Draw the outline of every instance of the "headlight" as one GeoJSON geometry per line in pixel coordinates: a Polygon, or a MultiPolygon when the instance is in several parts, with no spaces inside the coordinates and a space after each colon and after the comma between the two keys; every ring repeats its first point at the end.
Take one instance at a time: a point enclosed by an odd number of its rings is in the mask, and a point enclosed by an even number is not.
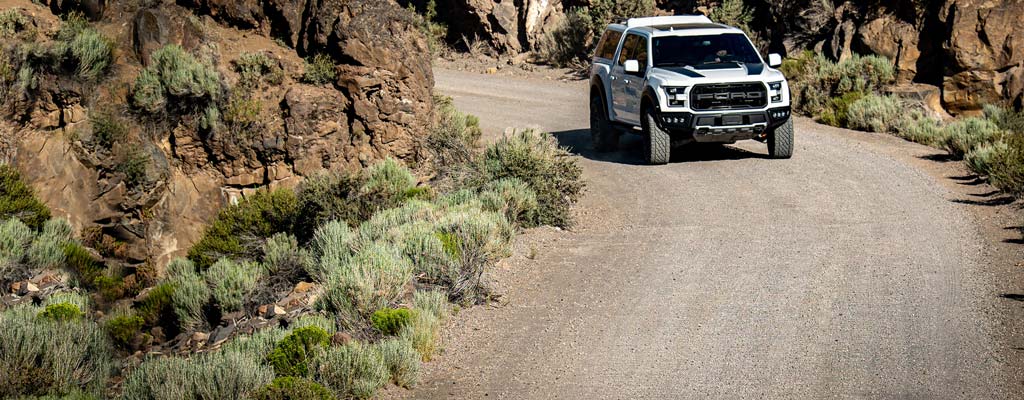
{"type": "Polygon", "coordinates": [[[775,93],[771,98],[771,102],[776,103],[782,102],[782,87],[783,81],[778,81],[776,82],[769,82],[768,85],[769,89],[775,93]]]}
{"type": "Polygon", "coordinates": [[[665,87],[667,98],[670,106],[680,107],[685,106],[686,102],[686,98],[685,94],[686,90],[686,87],[665,87]]]}

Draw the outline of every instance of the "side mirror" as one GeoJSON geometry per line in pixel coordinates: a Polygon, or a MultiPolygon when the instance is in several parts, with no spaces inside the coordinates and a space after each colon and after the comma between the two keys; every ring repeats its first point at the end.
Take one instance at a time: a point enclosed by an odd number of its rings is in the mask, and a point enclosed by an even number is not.
{"type": "Polygon", "coordinates": [[[782,57],[778,54],[776,53],[772,53],[768,55],[768,63],[770,67],[774,68],[778,67],[782,65],[782,57]]]}
{"type": "Polygon", "coordinates": [[[640,69],[639,62],[636,60],[627,60],[624,64],[624,69],[626,73],[639,73],[640,69]]]}

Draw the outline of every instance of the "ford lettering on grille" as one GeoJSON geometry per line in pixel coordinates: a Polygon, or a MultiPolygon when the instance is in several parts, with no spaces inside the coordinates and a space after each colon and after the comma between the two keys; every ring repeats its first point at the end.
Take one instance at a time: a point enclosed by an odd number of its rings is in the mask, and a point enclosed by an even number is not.
{"type": "Polygon", "coordinates": [[[744,83],[697,85],[692,91],[692,106],[694,110],[726,110],[759,108],[766,106],[767,91],[764,85],[759,82],[744,83]]]}

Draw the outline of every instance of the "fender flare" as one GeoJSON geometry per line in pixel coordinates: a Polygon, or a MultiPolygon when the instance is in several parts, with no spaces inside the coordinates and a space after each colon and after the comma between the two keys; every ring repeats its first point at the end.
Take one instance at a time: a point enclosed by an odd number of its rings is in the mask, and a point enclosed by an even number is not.
{"type": "Polygon", "coordinates": [[[605,83],[601,76],[597,75],[591,78],[590,88],[590,93],[592,96],[595,92],[600,93],[601,98],[605,108],[606,115],[610,117],[612,114],[609,101],[609,91],[610,89],[605,83]]]}
{"type": "Polygon", "coordinates": [[[655,111],[660,111],[660,103],[654,88],[650,86],[647,86],[644,91],[641,98],[641,113],[644,111],[645,107],[651,106],[654,107],[655,111]]]}

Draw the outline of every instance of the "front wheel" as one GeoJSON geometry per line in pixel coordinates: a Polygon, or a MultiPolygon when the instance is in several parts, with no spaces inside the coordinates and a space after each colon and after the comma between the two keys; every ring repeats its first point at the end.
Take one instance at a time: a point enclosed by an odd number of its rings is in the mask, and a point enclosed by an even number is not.
{"type": "Polygon", "coordinates": [[[790,118],[782,125],[775,128],[769,133],[767,141],[769,156],[776,159],[786,159],[791,158],[794,145],[794,130],[792,118],[790,118]]]}
{"type": "Polygon", "coordinates": [[[658,126],[657,122],[653,113],[649,107],[643,111],[642,126],[644,141],[644,156],[649,164],[656,165],[665,164],[669,162],[671,153],[671,138],[669,134],[658,126]]]}
{"type": "Polygon", "coordinates": [[[619,140],[619,131],[613,128],[608,119],[607,111],[602,96],[596,94],[591,96],[590,107],[590,128],[593,146],[596,151],[601,152],[608,152],[617,150],[619,140]]]}

